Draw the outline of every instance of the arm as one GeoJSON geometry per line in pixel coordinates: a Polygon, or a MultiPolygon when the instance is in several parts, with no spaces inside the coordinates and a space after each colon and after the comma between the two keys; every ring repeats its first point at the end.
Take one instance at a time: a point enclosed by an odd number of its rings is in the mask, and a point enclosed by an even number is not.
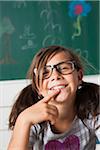
{"type": "Polygon", "coordinates": [[[27,145],[28,147],[29,136],[31,124],[26,123],[28,124],[26,124],[24,118],[23,120],[23,116],[21,113],[17,119],[14,129],[13,134],[10,141],[8,148],[8,150],[28,150],[28,148],[27,145]]]}
{"type": "Polygon", "coordinates": [[[96,116],[95,119],[95,124],[94,122],[96,137],[97,135],[97,141],[100,145],[100,114],[96,116]]]}
{"type": "Polygon", "coordinates": [[[56,90],[55,90],[50,94],[48,95],[40,101],[26,109],[22,112],[21,112],[16,121],[12,137],[9,144],[8,149],[9,150],[28,150],[28,146],[29,140],[30,129],[31,125],[32,125],[45,121],[49,121],[53,124],[54,124],[58,115],[58,112],[56,107],[47,103],[55,96],[60,92],[56,90]]]}

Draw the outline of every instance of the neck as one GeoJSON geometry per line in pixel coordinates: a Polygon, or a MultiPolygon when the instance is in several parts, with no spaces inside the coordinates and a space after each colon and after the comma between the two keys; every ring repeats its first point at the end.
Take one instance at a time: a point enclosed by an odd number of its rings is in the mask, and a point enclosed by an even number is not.
{"type": "Polygon", "coordinates": [[[60,110],[59,115],[59,116],[56,121],[56,122],[52,127],[52,131],[56,133],[62,133],[68,130],[72,127],[72,124],[76,114],[74,109],[69,109],[71,110],[66,109],[66,111],[61,112],[60,110]]]}

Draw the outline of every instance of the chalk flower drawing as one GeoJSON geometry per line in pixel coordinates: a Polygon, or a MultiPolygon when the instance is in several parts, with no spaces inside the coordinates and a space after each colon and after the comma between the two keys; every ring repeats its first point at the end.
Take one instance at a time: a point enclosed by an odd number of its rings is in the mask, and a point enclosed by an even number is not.
{"type": "Polygon", "coordinates": [[[69,10],[69,13],[68,11],[69,16],[73,19],[75,19],[74,25],[75,31],[72,36],[72,40],[73,39],[77,36],[80,36],[81,34],[81,22],[80,24],[82,16],[87,16],[87,15],[91,10],[91,5],[84,0],[74,0],[70,2],[69,3],[69,8],[68,6],[69,10]]]}

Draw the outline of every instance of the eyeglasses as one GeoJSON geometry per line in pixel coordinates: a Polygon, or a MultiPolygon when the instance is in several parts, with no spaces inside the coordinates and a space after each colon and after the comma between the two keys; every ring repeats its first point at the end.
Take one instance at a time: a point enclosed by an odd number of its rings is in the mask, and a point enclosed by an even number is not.
{"type": "Polygon", "coordinates": [[[43,77],[43,79],[47,79],[52,75],[53,69],[56,69],[57,72],[64,75],[71,74],[75,69],[75,61],[64,61],[66,62],[61,62],[55,65],[48,65],[43,68],[43,73],[42,71],[43,77]]]}

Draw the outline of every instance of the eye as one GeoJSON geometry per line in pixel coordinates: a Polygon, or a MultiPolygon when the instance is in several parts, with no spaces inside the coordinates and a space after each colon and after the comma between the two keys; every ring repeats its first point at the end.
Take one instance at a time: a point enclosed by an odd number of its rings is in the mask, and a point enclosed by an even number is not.
{"type": "Polygon", "coordinates": [[[71,68],[71,64],[69,63],[64,63],[60,65],[59,68],[59,69],[64,70],[70,69],[71,68]]]}
{"type": "Polygon", "coordinates": [[[45,67],[43,70],[43,78],[47,78],[49,76],[50,72],[50,68],[49,67],[45,67]]]}
{"type": "Polygon", "coordinates": [[[43,74],[44,76],[44,74],[48,74],[49,73],[49,69],[44,69],[43,74]]]}

